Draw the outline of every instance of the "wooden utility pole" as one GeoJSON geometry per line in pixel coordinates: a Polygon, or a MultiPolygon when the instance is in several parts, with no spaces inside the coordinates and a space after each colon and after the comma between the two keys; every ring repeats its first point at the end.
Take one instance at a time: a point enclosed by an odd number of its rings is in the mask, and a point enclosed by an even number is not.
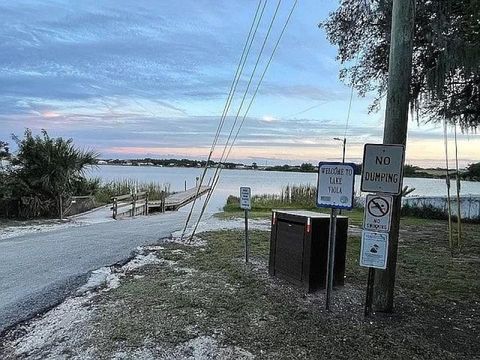
{"type": "MultiPolygon", "coordinates": [[[[406,144],[408,120],[409,100],[409,91],[412,68],[412,54],[414,31],[415,9],[415,0],[393,0],[391,40],[389,59],[388,85],[383,144],[406,144]]],[[[375,283],[373,301],[375,311],[388,312],[393,312],[393,303],[399,232],[401,205],[401,195],[394,197],[391,228],[389,244],[387,269],[375,271],[375,283]]]]}

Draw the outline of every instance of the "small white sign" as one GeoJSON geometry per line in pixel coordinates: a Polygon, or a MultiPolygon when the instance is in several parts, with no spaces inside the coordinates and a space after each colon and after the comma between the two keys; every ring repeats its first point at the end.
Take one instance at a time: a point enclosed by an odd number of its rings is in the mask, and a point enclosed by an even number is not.
{"type": "Polygon", "coordinates": [[[251,188],[249,187],[240,187],[240,208],[243,209],[250,210],[251,208],[251,188]]]}
{"type": "Polygon", "coordinates": [[[404,145],[365,144],[364,151],[361,182],[361,191],[368,192],[380,192],[400,195],[402,189],[403,169],[405,149],[404,145]]]}
{"type": "Polygon", "coordinates": [[[360,256],[360,266],[375,268],[380,269],[386,269],[388,254],[388,245],[389,235],[388,233],[384,233],[368,231],[362,231],[362,236],[360,256]]]}
{"type": "Polygon", "coordinates": [[[355,173],[354,173],[355,165],[350,163],[328,162],[320,162],[319,167],[317,193],[317,207],[345,209],[353,209],[354,182],[355,173]]]}
{"type": "Polygon", "coordinates": [[[389,195],[377,195],[370,194],[366,197],[363,228],[367,230],[382,232],[389,232],[390,230],[391,218],[393,202],[393,197],[389,195]]]}

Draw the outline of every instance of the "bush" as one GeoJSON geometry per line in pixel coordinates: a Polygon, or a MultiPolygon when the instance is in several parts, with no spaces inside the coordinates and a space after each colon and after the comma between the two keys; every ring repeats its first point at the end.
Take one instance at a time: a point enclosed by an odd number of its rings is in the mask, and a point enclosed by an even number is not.
{"type": "Polygon", "coordinates": [[[431,205],[423,205],[420,207],[413,206],[406,204],[402,206],[401,216],[408,216],[421,218],[432,219],[444,220],[448,218],[448,214],[447,214],[442,210],[435,207],[431,205]]]}
{"type": "Polygon", "coordinates": [[[154,182],[144,183],[139,183],[132,180],[125,179],[120,181],[114,181],[100,185],[95,193],[95,198],[98,203],[102,204],[106,204],[111,202],[112,197],[134,193],[135,187],[140,192],[147,191],[150,200],[160,200],[163,192],[167,194],[170,193],[170,184],[162,184],[154,182]]]}
{"type": "Polygon", "coordinates": [[[18,147],[18,152],[12,160],[12,167],[2,174],[2,184],[0,188],[0,198],[6,200],[11,204],[16,203],[18,207],[15,212],[17,216],[26,218],[41,217],[51,217],[58,214],[62,219],[63,215],[64,203],[78,191],[88,194],[94,191],[98,183],[85,179],[84,172],[86,168],[95,165],[97,156],[94,152],[79,150],[73,144],[73,139],[51,138],[44,129],[41,134],[34,136],[31,131],[27,128],[22,139],[12,136],[18,147]]]}
{"type": "MultiPolygon", "coordinates": [[[[268,211],[277,208],[298,208],[311,209],[316,208],[316,187],[309,185],[299,185],[301,186],[293,185],[294,186],[288,185],[282,189],[280,194],[274,194],[254,195],[252,198],[252,210],[261,211],[268,211]]],[[[228,196],[226,205],[222,208],[226,211],[237,211],[240,209],[239,198],[235,196],[228,196]]]]}

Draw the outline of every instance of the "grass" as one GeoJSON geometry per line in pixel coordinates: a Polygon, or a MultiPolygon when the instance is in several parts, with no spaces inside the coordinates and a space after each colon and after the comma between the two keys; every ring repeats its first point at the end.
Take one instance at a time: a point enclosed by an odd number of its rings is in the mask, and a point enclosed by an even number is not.
{"type": "Polygon", "coordinates": [[[367,270],[358,266],[360,240],[357,236],[349,236],[347,249],[346,286],[334,292],[334,311],[330,313],[323,310],[323,292],[306,296],[303,291],[282,281],[269,277],[266,270],[269,250],[269,231],[251,231],[251,264],[245,265],[243,261],[243,232],[231,230],[208,232],[199,235],[207,244],[203,247],[190,247],[169,242],[157,255],[165,260],[165,264],[147,266],[130,275],[119,288],[103,295],[97,304],[100,309],[93,334],[100,358],[106,358],[119,349],[156,348],[160,343],[163,351],[173,351],[180,345],[203,336],[210,336],[226,347],[241,349],[261,358],[339,358],[377,359],[392,358],[452,359],[461,358],[469,359],[478,355],[479,347],[477,336],[480,324],[478,296],[480,289],[479,275],[480,235],[478,224],[465,226],[465,242],[463,248],[452,257],[447,247],[445,231],[436,224],[417,224],[413,222],[403,227],[399,252],[397,287],[397,316],[387,318],[379,316],[366,320],[361,316],[367,270]]]}
{"type": "MultiPolygon", "coordinates": [[[[281,190],[280,194],[266,194],[253,196],[251,200],[252,208],[250,212],[250,217],[255,219],[270,218],[272,209],[281,209],[285,210],[300,209],[325,213],[329,213],[330,209],[320,209],[315,206],[316,187],[309,185],[304,186],[288,185],[281,190]]],[[[402,217],[401,221],[402,225],[422,225],[430,222],[433,220],[445,220],[446,216],[442,211],[429,206],[421,208],[413,208],[405,205],[402,209],[402,217]]],[[[239,198],[235,196],[231,195],[227,200],[222,213],[215,214],[216,217],[224,219],[243,217],[244,213],[240,209],[239,198]]],[[[363,209],[355,208],[350,211],[342,211],[343,215],[348,216],[352,225],[361,226],[363,221],[363,209]]],[[[478,219],[474,220],[463,219],[462,222],[479,223],[478,219]]]]}
{"type": "MultiPolygon", "coordinates": [[[[363,222],[363,209],[356,208],[348,211],[343,210],[341,215],[348,216],[350,225],[361,226],[363,222]]],[[[444,221],[433,220],[408,216],[404,216],[401,220],[401,225],[422,225],[434,223],[435,224],[445,224],[444,221]]],[[[244,218],[244,211],[237,208],[217,213],[214,216],[220,219],[227,220],[229,219],[244,218]]],[[[259,210],[255,209],[249,212],[249,218],[254,219],[270,219],[272,215],[272,210],[259,210]]],[[[306,210],[311,211],[329,214],[330,213],[328,209],[311,208],[306,210]]],[[[289,208],[278,208],[278,210],[286,210],[303,209],[299,207],[293,207],[289,208]]]]}
{"type": "Polygon", "coordinates": [[[133,193],[135,189],[140,192],[146,191],[149,195],[149,200],[160,200],[162,192],[170,193],[170,184],[163,184],[155,182],[151,182],[139,183],[135,181],[127,179],[119,181],[114,181],[102,184],[99,187],[95,193],[95,199],[97,203],[102,204],[111,203],[111,198],[115,196],[124,195],[133,193]]]}

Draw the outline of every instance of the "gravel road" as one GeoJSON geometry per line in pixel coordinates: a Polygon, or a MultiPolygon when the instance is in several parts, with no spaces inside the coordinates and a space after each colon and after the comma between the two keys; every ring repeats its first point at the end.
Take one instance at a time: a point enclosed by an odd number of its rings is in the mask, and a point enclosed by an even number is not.
{"type": "Polygon", "coordinates": [[[159,240],[182,228],[186,215],[183,211],[166,214],[107,222],[85,226],[74,227],[48,232],[29,234],[0,241],[0,333],[12,325],[35,315],[62,301],[67,294],[83,283],[90,271],[126,260],[137,246],[154,243],[159,240]]]}

